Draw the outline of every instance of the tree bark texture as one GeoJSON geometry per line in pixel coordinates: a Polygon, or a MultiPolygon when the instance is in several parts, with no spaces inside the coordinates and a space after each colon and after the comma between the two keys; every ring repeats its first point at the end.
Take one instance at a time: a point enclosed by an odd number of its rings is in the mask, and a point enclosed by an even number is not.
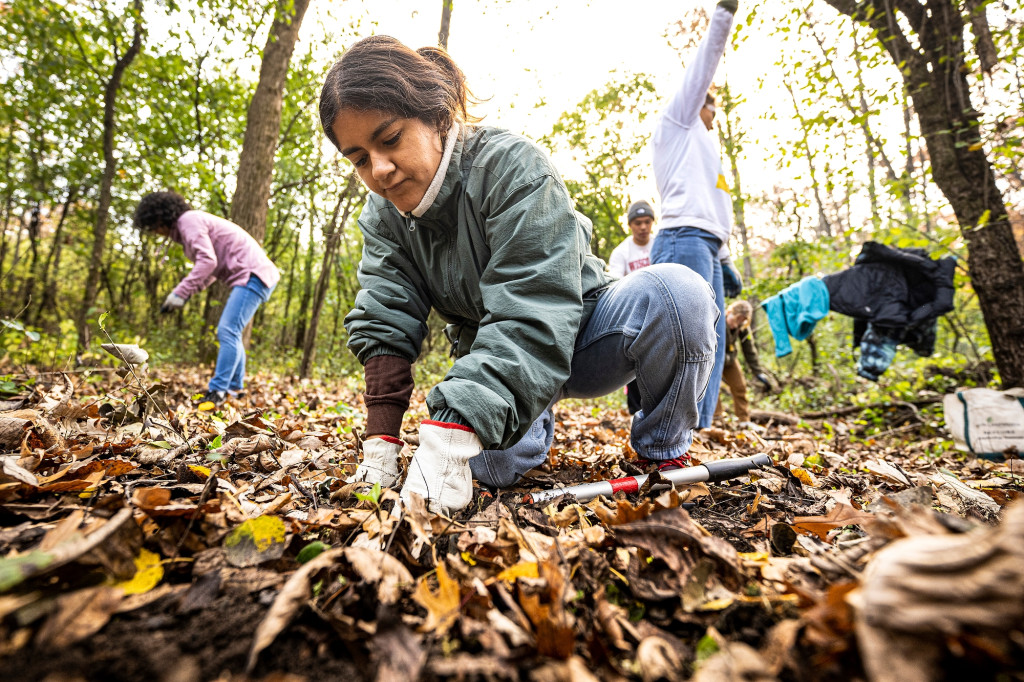
{"type": "Polygon", "coordinates": [[[723,114],[721,123],[718,128],[720,146],[724,151],[729,161],[733,179],[733,185],[731,193],[735,226],[739,232],[743,249],[742,267],[744,280],[748,284],[753,281],[753,269],[750,254],[748,229],[745,220],[745,204],[738,164],[738,158],[742,148],[743,133],[733,130],[732,116],[735,104],[727,83],[722,89],[721,94],[723,114]]]}
{"type": "Polygon", "coordinates": [[[230,219],[251,234],[261,244],[266,231],[266,222],[275,155],[280,131],[283,95],[290,61],[304,15],[310,0],[281,0],[263,53],[258,84],[249,106],[235,190],[231,204],[230,219]]]}
{"type": "Polygon", "coordinates": [[[141,50],[143,29],[141,0],[135,0],[135,10],[133,40],[127,51],[117,59],[105,87],[103,123],[103,145],[104,167],[101,182],[90,262],[81,305],[76,316],[79,352],[87,348],[89,339],[88,316],[95,303],[101,272],[103,256],[105,250],[112,186],[117,164],[114,154],[116,100],[126,70],[141,50]]]}
{"type": "Polygon", "coordinates": [[[442,14],[440,28],[438,38],[438,44],[443,48],[447,50],[447,46],[450,28],[450,23],[453,6],[453,0],[442,0],[442,14]]]}
{"type": "MultiPolygon", "coordinates": [[[[232,196],[229,219],[244,229],[262,245],[266,232],[266,226],[276,150],[279,142],[284,91],[290,62],[298,36],[302,21],[310,0],[279,0],[262,58],[259,79],[248,110],[235,190],[232,196]]],[[[222,282],[214,282],[208,290],[204,324],[207,328],[216,328],[230,292],[222,282]]],[[[216,347],[211,343],[203,345],[202,354],[205,360],[216,358],[216,347]]],[[[243,340],[248,348],[251,325],[244,331],[243,340]]]]}
{"type": "Polygon", "coordinates": [[[315,286],[309,323],[305,330],[303,342],[303,354],[299,370],[300,378],[308,378],[316,353],[316,342],[321,314],[331,280],[332,268],[346,224],[357,202],[361,203],[363,196],[358,190],[361,183],[352,175],[334,208],[329,226],[325,233],[324,252],[319,276],[315,286]]]}
{"type": "Polygon", "coordinates": [[[60,271],[60,266],[63,236],[63,230],[69,211],[77,198],[77,187],[70,187],[61,210],[61,215],[54,232],[53,243],[42,269],[43,279],[41,284],[42,294],[34,315],[31,319],[31,324],[38,325],[47,313],[54,315],[55,319],[51,321],[55,328],[59,329],[60,313],[56,311],[58,280],[57,275],[60,271]]]}
{"type": "Polygon", "coordinates": [[[307,317],[313,293],[313,266],[316,247],[313,236],[315,220],[313,212],[310,220],[308,245],[303,266],[302,283],[295,332],[295,337],[291,342],[295,348],[300,350],[304,347],[307,325],[307,317]]]}
{"type": "Polygon", "coordinates": [[[968,266],[993,347],[993,353],[1004,387],[1024,386],[1024,266],[1008,220],[1007,209],[981,142],[979,114],[971,102],[964,42],[965,20],[952,0],[825,0],[830,6],[877,31],[877,37],[901,71],[929,151],[933,178],[951,204],[968,245],[968,266]],[[918,47],[914,46],[897,21],[897,12],[903,15],[905,25],[913,26],[918,47]]]}

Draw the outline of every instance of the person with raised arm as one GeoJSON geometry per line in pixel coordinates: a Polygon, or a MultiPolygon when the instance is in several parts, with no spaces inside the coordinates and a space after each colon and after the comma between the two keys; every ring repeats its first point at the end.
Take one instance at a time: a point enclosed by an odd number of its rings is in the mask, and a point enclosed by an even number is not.
{"type": "MultiPolygon", "coordinates": [[[[725,356],[725,330],[723,269],[728,267],[732,280],[739,280],[728,251],[732,223],[732,203],[720,160],[717,141],[712,126],[716,111],[715,97],[710,91],[717,68],[723,56],[738,4],[736,0],[720,0],[711,17],[707,32],[685,71],[681,85],[661,112],[653,138],[653,164],[656,184],[660,195],[660,227],[651,251],[651,263],[674,263],[687,266],[701,276],[713,289],[718,311],[715,327],[717,347],[710,385],[700,404],[699,429],[711,426],[717,403],[725,356]]],[[[731,293],[738,296],[742,287],[733,287],[731,293]]]]}

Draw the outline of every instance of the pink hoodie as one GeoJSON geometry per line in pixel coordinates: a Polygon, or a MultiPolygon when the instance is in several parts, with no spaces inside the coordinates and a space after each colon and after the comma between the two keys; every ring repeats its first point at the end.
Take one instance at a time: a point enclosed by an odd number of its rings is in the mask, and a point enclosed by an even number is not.
{"type": "Polygon", "coordinates": [[[183,299],[187,299],[194,294],[204,289],[217,279],[232,287],[246,284],[251,275],[256,275],[269,289],[277,285],[281,274],[256,240],[239,226],[227,220],[199,210],[191,210],[181,215],[171,238],[183,245],[186,257],[194,263],[192,270],[176,287],[173,293],[183,299]]]}

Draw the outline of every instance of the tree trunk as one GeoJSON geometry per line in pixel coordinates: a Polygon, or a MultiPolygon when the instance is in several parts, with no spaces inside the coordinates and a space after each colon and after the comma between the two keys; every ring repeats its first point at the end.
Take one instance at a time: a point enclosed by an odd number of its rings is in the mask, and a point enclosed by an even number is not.
{"type": "Polygon", "coordinates": [[[311,211],[308,244],[304,260],[302,277],[303,277],[296,324],[295,337],[292,343],[296,349],[303,349],[307,326],[307,317],[313,295],[313,265],[315,253],[315,245],[313,237],[315,220],[314,219],[315,213],[311,211]]]}
{"type": "Polygon", "coordinates": [[[442,15],[438,39],[438,44],[447,51],[448,38],[449,36],[451,15],[453,7],[453,0],[442,0],[442,15]]]}
{"type": "Polygon", "coordinates": [[[810,125],[804,118],[794,93],[788,81],[784,81],[784,85],[790,95],[794,109],[794,114],[801,126],[801,142],[808,165],[812,191],[818,211],[818,224],[816,230],[819,236],[832,237],[832,228],[825,211],[825,206],[821,197],[820,188],[814,163],[814,156],[809,143],[809,133],[810,125]]]}
{"type": "Polygon", "coordinates": [[[41,286],[42,294],[34,316],[34,324],[38,325],[48,311],[51,315],[56,311],[57,288],[57,279],[55,275],[59,272],[62,248],[63,234],[63,229],[68,213],[76,198],[77,188],[71,187],[63,204],[60,218],[55,229],[53,237],[53,244],[43,266],[43,278],[41,286]]]}
{"type": "MultiPolygon", "coordinates": [[[[0,219],[0,286],[4,285],[4,264],[7,252],[7,231],[13,207],[14,183],[8,183],[3,205],[3,213],[0,219]]],[[[11,178],[11,162],[13,153],[15,126],[9,126],[5,145],[5,154],[4,173],[7,178],[11,178]]]]}
{"type": "Polygon", "coordinates": [[[299,370],[300,378],[308,378],[315,357],[316,345],[320,317],[331,279],[332,266],[347,222],[356,203],[353,199],[358,196],[358,184],[354,176],[350,176],[346,187],[340,196],[334,209],[326,237],[321,269],[314,292],[309,324],[306,330],[303,345],[303,354],[299,370]],[[342,204],[345,204],[344,213],[339,220],[342,204]]]}
{"type": "Polygon", "coordinates": [[[825,0],[834,8],[876,30],[878,39],[901,70],[916,111],[929,154],[933,178],[952,206],[968,245],[968,266],[990,337],[993,353],[1004,387],[1024,386],[1024,266],[1008,220],[1008,213],[980,139],[979,116],[970,99],[964,44],[965,21],[951,0],[863,0],[825,0]],[[897,10],[904,15],[905,25],[915,28],[916,48],[904,33],[896,17],[897,10]]]}
{"type": "MultiPolygon", "coordinates": [[[[21,255],[21,251],[22,233],[26,231],[25,213],[22,211],[18,217],[14,246],[11,265],[6,274],[0,273],[0,281],[6,282],[9,279],[11,283],[10,291],[14,292],[15,271],[20,261],[21,255]]],[[[13,302],[13,295],[11,299],[13,302]]]]}
{"type": "Polygon", "coordinates": [[[730,167],[733,177],[733,186],[731,191],[734,216],[734,223],[739,232],[743,249],[743,258],[742,263],[744,280],[748,285],[752,282],[753,276],[752,260],[750,253],[748,229],[745,222],[745,198],[743,194],[738,164],[738,158],[742,150],[743,133],[738,130],[734,130],[732,117],[736,104],[727,82],[721,91],[723,115],[722,124],[718,127],[721,146],[730,162],[730,167]]]}
{"type": "Polygon", "coordinates": [[[81,304],[76,317],[78,352],[84,351],[89,342],[88,316],[95,304],[106,241],[107,226],[111,199],[111,191],[117,162],[114,156],[115,115],[116,99],[125,71],[141,50],[143,29],[141,0],[134,2],[135,10],[133,40],[127,51],[116,62],[106,85],[104,95],[103,141],[104,168],[101,182],[96,221],[93,233],[93,242],[87,277],[81,304]]]}
{"type": "Polygon", "coordinates": [[[230,219],[251,234],[261,244],[266,230],[266,221],[276,148],[280,131],[283,94],[290,61],[304,15],[310,0],[281,0],[263,52],[259,80],[249,107],[235,190],[231,204],[230,219]]]}
{"type": "Polygon", "coordinates": [[[41,206],[38,200],[32,210],[28,228],[29,246],[31,257],[25,277],[22,283],[21,310],[28,310],[31,304],[37,277],[39,254],[39,245],[41,233],[41,206]]]}
{"type": "Polygon", "coordinates": [[[289,271],[287,277],[287,281],[284,307],[281,319],[284,323],[281,328],[278,340],[278,345],[283,346],[288,345],[288,335],[291,329],[289,322],[289,316],[293,294],[293,290],[295,279],[295,265],[298,260],[298,253],[300,240],[298,234],[294,234],[294,250],[289,265],[289,271]]]}
{"type": "MultiPolygon", "coordinates": [[[[232,196],[229,219],[240,226],[262,244],[266,231],[266,223],[272,183],[274,160],[280,132],[283,95],[290,61],[303,19],[310,0],[279,0],[275,16],[263,53],[258,83],[249,106],[235,190],[232,196]]],[[[210,288],[205,317],[205,326],[216,327],[230,292],[227,286],[217,281],[210,288]]],[[[201,352],[205,359],[215,355],[215,348],[211,344],[201,352]]],[[[250,327],[246,328],[243,341],[248,346],[250,327]]]]}

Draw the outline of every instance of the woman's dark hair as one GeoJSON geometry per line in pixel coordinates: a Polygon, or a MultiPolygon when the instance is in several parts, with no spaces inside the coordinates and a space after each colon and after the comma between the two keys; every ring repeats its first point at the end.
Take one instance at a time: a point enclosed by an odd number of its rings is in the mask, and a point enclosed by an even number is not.
{"type": "Polygon", "coordinates": [[[142,230],[150,230],[161,227],[174,228],[182,214],[193,209],[183,197],[174,192],[166,191],[151,193],[143,197],[135,211],[133,221],[135,227],[142,230]]]}
{"type": "Polygon", "coordinates": [[[390,36],[379,35],[365,38],[350,46],[328,72],[321,93],[319,105],[321,122],[326,135],[337,148],[339,143],[331,127],[341,111],[347,108],[362,111],[377,110],[403,118],[416,118],[445,135],[455,120],[475,122],[479,120],[467,114],[467,102],[472,98],[463,73],[444,49],[436,47],[424,47],[415,51],[390,36]]]}

